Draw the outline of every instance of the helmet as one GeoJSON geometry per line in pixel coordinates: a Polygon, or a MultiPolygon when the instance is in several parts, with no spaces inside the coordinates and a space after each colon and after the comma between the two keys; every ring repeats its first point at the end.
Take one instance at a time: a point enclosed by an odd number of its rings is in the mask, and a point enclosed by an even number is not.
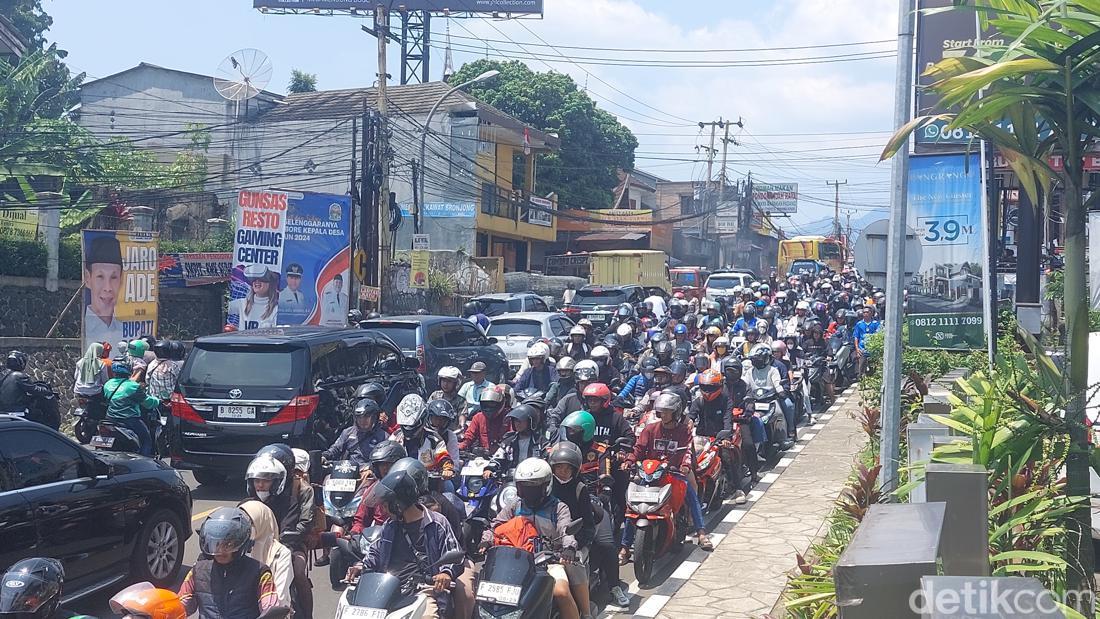
{"type": "Polygon", "coordinates": [[[243,556],[250,550],[252,543],[252,520],[244,510],[236,507],[221,507],[214,510],[203,522],[198,533],[200,549],[204,554],[212,556],[221,552],[232,552],[236,558],[243,556]]]}
{"type": "MultiPolygon", "coordinates": [[[[548,457],[548,463],[552,468],[558,464],[567,464],[573,467],[574,471],[573,475],[576,476],[579,472],[582,466],[583,456],[579,447],[574,443],[570,441],[560,441],[551,447],[548,457]]],[[[573,478],[563,480],[554,476],[563,483],[569,483],[573,478]]]]}
{"type": "MultiPolygon", "coordinates": [[[[273,458],[281,464],[287,472],[294,470],[296,463],[292,448],[288,445],[284,443],[273,443],[262,448],[255,454],[254,458],[267,455],[273,458]]],[[[289,492],[291,488],[288,484],[285,491],[289,492]]]]}
{"type": "Polygon", "coordinates": [[[650,374],[659,367],[659,362],[655,357],[649,356],[642,360],[642,361],[639,365],[639,370],[643,375],[650,374]]]}
{"type": "Polygon", "coordinates": [[[724,336],[715,339],[712,345],[716,348],[721,347],[729,348],[730,342],[728,338],[724,336]]]}
{"type": "Polygon", "coordinates": [[[135,339],[129,343],[128,350],[129,353],[132,357],[139,358],[143,357],[146,352],[149,348],[148,342],[143,339],[135,339]]]}
{"type": "Polygon", "coordinates": [[[578,444],[582,442],[587,443],[593,439],[595,432],[595,420],[591,413],[583,410],[579,410],[569,414],[561,423],[563,434],[566,439],[578,444]]]}
{"type": "Polygon", "coordinates": [[[587,332],[583,326],[577,325],[571,328],[569,332],[569,336],[577,336],[575,335],[583,336],[587,337],[587,332]]]}
{"type": "Polygon", "coordinates": [[[311,457],[308,451],[297,448],[293,448],[293,452],[295,457],[295,469],[300,472],[307,473],[309,470],[311,462],[311,457]]]}
{"type": "Polygon", "coordinates": [[[511,409],[506,416],[506,420],[513,420],[513,425],[515,420],[524,420],[528,422],[528,429],[531,429],[532,425],[539,415],[539,413],[533,406],[526,404],[522,404],[511,409]]]}
{"type": "Polygon", "coordinates": [[[721,370],[724,377],[730,370],[736,369],[739,374],[743,371],[742,361],[732,356],[722,360],[721,365],[721,370]]]}
{"type": "Polygon", "coordinates": [[[826,313],[827,307],[824,302],[818,301],[813,304],[812,308],[815,314],[822,316],[826,313]]]}
{"type": "Polygon", "coordinates": [[[377,382],[371,381],[363,384],[358,387],[354,395],[355,399],[369,398],[380,404],[385,401],[387,393],[385,387],[377,382]]]}
{"type": "Polygon", "coordinates": [[[433,400],[427,404],[426,413],[429,419],[433,417],[444,418],[448,420],[448,425],[457,418],[457,414],[453,406],[450,401],[443,399],[433,400]]]}
{"type": "Polygon", "coordinates": [[[467,317],[473,316],[481,312],[478,303],[471,301],[464,304],[463,309],[463,317],[467,317]]]}
{"type": "Polygon", "coordinates": [[[686,311],[685,303],[683,301],[675,302],[678,300],[675,300],[669,304],[669,312],[670,316],[677,319],[681,318],[685,315],[686,311]]]}
{"type": "Polygon", "coordinates": [[[438,371],[437,376],[438,379],[451,379],[459,382],[462,378],[462,372],[457,367],[451,366],[444,366],[438,371]]]}
{"type": "Polygon", "coordinates": [[[633,331],[632,327],[628,324],[620,324],[616,329],[616,334],[621,338],[628,338],[633,337],[633,331]]]}
{"type": "Polygon", "coordinates": [[[655,382],[658,386],[663,385],[669,385],[672,381],[672,370],[666,366],[660,366],[654,370],[654,378],[655,382]]]}
{"type": "Polygon", "coordinates": [[[537,342],[527,349],[527,358],[540,358],[545,360],[549,357],[550,351],[548,346],[541,342],[537,342]]]}
{"type": "Polygon", "coordinates": [[[662,412],[673,412],[675,421],[679,421],[682,416],[681,401],[679,396],[670,392],[663,392],[655,400],[653,407],[658,414],[662,412]]]}
{"type": "Polygon", "coordinates": [[[428,473],[423,464],[414,458],[402,458],[395,463],[384,477],[369,487],[362,500],[370,507],[385,505],[388,511],[399,520],[406,509],[418,503],[420,498],[427,490],[428,473]]]}
{"type": "Polygon", "coordinates": [[[588,407],[587,402],[588,398],[601,398],[603,402],[600,408],[605,408],[610,405],[611,397],[611,392],[607,385],[602,383],[594,383],[587,386],[584,390],[582,396],[587,410],[588,407]]]}
{"type": "Polygon", "coordinates": [[[380,479],[383,475],[380,470],[380,465],[385,464],[392,465],[399,460],[407,456],[405,448],[394,441],[390,440],[385,440],[375,446],[370,454],[370,468],[375,477],[380,479]]]}
{"type": "Polygon", "coordinates": [[[557,360],[556,368],[559,374],[566,371],[572,374],[574,372],[577,362],[572,357],[566,356],[557,360]]]}
{"type": "Polygon", "coordinates": [[[480,408],[485,415],[490,418],[494,418],[502,410],[504,403],[504,394],[497,390],[492,388],[487,388],[481,392],[479,399],[480,408]]]}
{"type": "Polygon", "coordinates": [[[377,420],[381,413],[381,409],[375,400],[368,398],[361,398],[357,403],[352,412],[353,417],[370,416],[377,420]]]}
{"type": "Polygon", "coordinates": [[[416,458],[410,457],[404,457],[397,460],[390,469],[390,473],[403,472],[410,476],[414,483],[414,487],[419,497],[429,492],[429,474],[425,464],[416,458]]]}
{"type": "MultiPolygon", "coordinates": [[[[121,355],[114,358],[111,365],[112,373],[115,377],[129,377],[132,372],[132,367],[130,359],[121,355]]],[[[23,371],[20,369],[12,368],[12,355],[8,356],[8,368],[14,371],[23,371]]],[[[25,359],[24,366],[25,368],[25,359]]]]}
{"type": "Polygon", "coordinates": [[[775,308],[772,306],[767,306],[761,314],[761,318],[769,322],[773,322],[775,318],[776,312],[775,308]]]}
{"type": "Polygon", "coordinates": [[[761,283],[756,281],[752,281],[750,285],[750,289],[754,291],[756,291],[760,289],[761,285],[761,283]]]}
{"type": "MultiPolygon", "coordinates": [[[[281,495],[285,487],[288,470],[282,463],[269,454],[263,454],[254,458],[250,463],[246,472],[246,493],[263,501],[272,495],[281,495]],[[257,479],[271,480],[271,489],[267,491],[256,491],[254,482],[257,479]]],[[[296,461],[291,467],[292,471],[296,465],[296,461]]]]}
{"type": "Polygon", "coordinates": [[[762,310],[767,306],[767,302],[762,298],[756,300],[755,304],[758,309],[762,310]]]}
{"type": "Polygon", "coordinates": [[[593,360],[602,358],[609,359],[610,357],[610,351],[607,347],[603,346],[595,346],[590,353],[590,356],[593,360]]]}
{"type": "Polygon", "coordinates": [[[711,360],[706,354],[698,353],[693,357],[693,364],[697,372],[702,372],[711,366],[711,360]]]}
{"type": "Polygon", "coordinates": [[[674,330],[674,335],[686,335],[688,332],[686,325],[682,324],[677,324],[674,330]]]}
{"type": "Polygon", "coordinates": [[[715,326],[711,326],[706,329],[705,334],[707,336],[711,336],[716,337],[721,336],[722,333],[721,329],[715,326]]]}
{"type": "Polygon", "coordinates": [[[551,466],[545,460],[536,457],[526,459],[519,463],[514,473],[514,479],[519,498],[529,507],[539,507],[549,495],[551,490],[552,472],[551,466]]]}
{"type": "Polygon", "coordinates": [[[720,304],[716,301],[712,301],[706,304],[706,310],[709,312],[713,310],[715,312],[720,312],[721,308],[720,304]]]}
{"type": "Polygon", "coordinates": [[[556,358],[560,356],[564,345],[563,340],[559,337],[554,337],[549,340],[548,344],[550,356],[556,358]]]}
{"type": "Polygon", "coordinates": [[[659,356],[669,356],[673,353],[675,346],[671,341],[659,341],[653,348],[655,354],[659,356]]]}
{"type": "Polygon", "coordinates": [[[623,303],[618,306],[616,312],[616,316],[620,318],[627,318],[633,315],[634,311],[629,303],[623,303]]]}
{"type": "Polygon", "coordinates": [[[651,345],[655,345],[660,342],[667,340],[664,332],[656,328],[651,329],[647,330],[647,339],[651,345]]]}
{"type": "Polygon", "coordinates": [[[760,369],[766,367],[771,363],[772,357],[772,353],[770,347],[765,344],[758,344],[751,349],[750,356],[751,362],[755,368],[760,369]]]}
{"type": "MultiPolygon", "coordinates": [[[[584,318],[583,318],[577,322],[577,326],[578,325],[582,327],[592,327],[594,326],[590,319],[584,318]]],[[[587,330],[586,333],[587,335],[587,330]]]]}
{"type": "Polygon", "coordinates": [[[143,582],[129,586],[110,598],[111,611],[118,615],[147,619],[186,619],[187,614],[184,606],[176,593],[168,590],[155,588],[151,583],[143,582]]]}
{"type": "Polygon", "coordinates": [[[779,290],[776,294],[776,300],[779,302],[783,302],[787,300],[788,296],[786,289],[786,285],[783,281],[779,285],[779,290]]]}
{"type": "Polygon", "coordinates": [[[402,434],[406,437],[414,435],[422,429],[427,418],[426,411],[426,405],[422,397],[417,394],[408,394],[402,398],[396,409],[396,415],[397,423],[401,426],[402,434]]]}
{"type": "Polygon", "coordinates": [[[676,382],[682,383],[686,377],[688,369],[686,363],[677,359],[670,366],[670,371],[672,375],[672,380],[676,382]]]}
{"type": "Polygon", "coordinates": [[[760,284],[759,289],[759,291],[763,294],[768,294],[770,291],[770,285],[769,285],[765,283],[764,284],[760,284]]]}
{"type": "Polygon", "coordinates": [[[601,342],[602,346],[608,349],[608,351],[617,351],[621,346],[621,339],[616,334],[609,334],[605,336],[601,342]]]}
{"type": "Polygon", "coordinates": [[[598,365],[593,360],[584,360],[577,362],[574,368],[574,376],[577,381],[590,381],[594,380],[598,377],[599,371],[598,365]]]}
{"type": "Polygon", "coordinates": [[[755,327],[758,332],[762,335],[767,333],[770,326],[767,320],[759,319],[756,323],[755,327]]]}
{"type": "Polygon", "coordinates": [[[772,353],[778,353],[782,356],[786,356],[788,349],[786,342],[782,340],[775,340],[771,345],[772,353]]]}
{"type": "Polygon", "coordinates": [[[756,314],[756,309],[755,305],[751,304],[746,304],[743,309],[742,312],[743,317],[750,319],[755,318],[756,314]]]}
{"type": "Polygon", "coordinates": [[[808,301],[802,300],[796,304],[796,310],[800,310],[809,311],[810,309],[810,305],[808,301]]]}
{"type": "Polygon", "coordinates": [[[13,564],[3,576],[0,585],[0,615],[5,616],[44,618],[52,617],[60,605],[64,576],[64,569],[60,561],[52,558],[28,558],[13,564]]]}
{"type": "Polygon", "coordinates": [[[835,317],[838,323],[845,321],[847,314],[847,310],[842,308],[836,310],[835,317]]]}
{"type": "Polygon", "coordinates": [[[717,370],[709,369],[701,373],[698,379],[698,383],[701,395],[706,401],[712,401],[716,399],[721,395],[723,382],[723,377],[717,370]]]}

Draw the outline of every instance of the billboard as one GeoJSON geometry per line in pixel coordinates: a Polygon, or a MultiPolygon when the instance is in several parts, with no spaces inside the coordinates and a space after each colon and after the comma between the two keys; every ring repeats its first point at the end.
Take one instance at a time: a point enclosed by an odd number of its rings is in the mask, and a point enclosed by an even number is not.
{"type": "Polygon", "coordinates": [[[0,237],[24,239],[33,239],[37,238],[39,227],[39,212],[37,208],[11,208],[0,210],[0,237]]]}
{"type": "MultiPolygon", "coordinates": [[[[398,4],[407,11],[512,13],[522,13],[541,14],[543,10],[543,0],[403,0],[398,4]]],[[[371,10],[377,6],[389,9],[396,3],[377,0],[253,0],[254,8],[266,8],[292,10],[371,10]]]]}
{"type": "Polygon", "coordinates": [[[913,155],[908,182],[908,226],[916,233],[921,245],[921,263],[906,285],[909,295],[906,319],[909,326],[909,344],[915,347],[965,350],[985,348],[983,309],[983,272],[986,262],[982,231],[983,227],[980,154],[913,155]]]}
{"type": "Polygon", "coordinates": [[[798,189],[797,183],[752,183],[752,200],[755,207],[766,214],[787,213],[797,213],[798,189]]]}
{"type": "Polygon", "coordinates": [[[194,253],[175,253],[161,254],[159,264],[159,282],[161,288],[179,288],[206,285],[228,281],[233,264],[232,260],[233,254],[229,252],[196,252],[194,253]]]}
{"type": "Polygon", "coordinates": [[[99,230],[82,230],[83,285],[82,300],[82,338],[84,350],[93,342],[107,342],[116,347],[119,342],[157,334],[158,293],[158,235],[152,232],[99,230]]]}
{"type": "Polygon", "coordinates": [[[351,253],[350,248],[351,201],[349,196],[302,192],[270,191],[240,191],[238,199],[237,225],[231,279],[228,323],[241,330],[265,327],[306,324],[329,326],[345,326],[349,303],[351,253]]]}

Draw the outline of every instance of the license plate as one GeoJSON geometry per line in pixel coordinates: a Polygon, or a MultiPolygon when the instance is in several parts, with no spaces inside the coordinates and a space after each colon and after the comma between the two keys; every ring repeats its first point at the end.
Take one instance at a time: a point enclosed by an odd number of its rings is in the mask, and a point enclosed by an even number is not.
{"type": "Polygon", "coordinates": [[[378,609],[349,606],[344,609],[341,617],[350,617],[358,619],[385,619],[388,615],[388,611],[384,609],[378,609]]]}
{"type": "Polygon", "coordinates": [[[481,581],[478,586],[476,597],[478,600],[512,606],[517,606],[519,601],[522,590],[521,586],[517,586],[481,581]]]}
{"type": "Polygon", "coordinates": [[[90,443],[93,447],[99,447],[108,448],[112,447],[115,441],[115,437],[111,437],[98,435],[96,435],[91,438],[90,443]]]}
{"type": "Polygon", "coordinates": [[[478,477],[482,476],[485,469],[484,465],[467,465],[462,468],[460,475],[463,477],[478,477]]]}
{"type": "Polygon", "coordinates": [[[659,501],[661,491],[660,487],[635,486],[630,487],[628,491],[628,502],[635,503],[655,503],[659,501]]]}
{"type": "Polygon", "coordinates": [[[329,479],[325,481],[324,488],[326,491],[333,492],[355,492],[358,486],[358,479],[329,479]]]}
{"type": "Polygon", "coordinates": [[[770,404],[766,403],[754,403],[754,410],[762,412],[766,412],[770,410],[770,404]]]}
{"type": "Polygon", "coordinates": [[[232,405],[230,406],[219,406],[217,414],[220,419],[247,420],[256,420],[256,406],[246,406],[232,405]]]}

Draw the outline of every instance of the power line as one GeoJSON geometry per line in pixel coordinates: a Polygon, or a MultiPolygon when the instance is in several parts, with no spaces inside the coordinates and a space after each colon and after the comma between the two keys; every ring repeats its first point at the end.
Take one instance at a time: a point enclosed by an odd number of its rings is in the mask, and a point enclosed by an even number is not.
{"type": "MultiPolygon", "coordinates": [[[[709,49],[630,48],[592,47],[588,46],[550,45],[543,40],[542,44],[527,42],[522,44],[534,47],[556,47],[562,49],[621,52],[662,53],[714,53],[737,52],[776,51],[848,47],[879,44],[892,44],[896,42],[891,39],[883,40],[867,41],[780,47],[709,49]]],[[[452,35],[452,38],[471,40],[482,42],[505,43],[514,41],[506,41],[476,37],[467,37],[459,35],[452,35]]]]}

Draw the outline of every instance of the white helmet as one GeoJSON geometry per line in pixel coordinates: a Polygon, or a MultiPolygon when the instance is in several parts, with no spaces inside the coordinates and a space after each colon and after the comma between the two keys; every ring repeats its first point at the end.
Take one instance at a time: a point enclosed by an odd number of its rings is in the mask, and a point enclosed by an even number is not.
{"type": "Polygon", "coordinates": [[[514,474],[514,480],[519,498],[525,502],[536,507],[550,494],[552,486],[552,467],[542,458],[533,457],[523,460],[516,468],[514,474]]]}
{"type": "Polygon", "coordinates": [[[250,496],[256,496],[264,501],[267,497],[254,490],[253,479],[267,479],[272,481],[270,495],[280,495],[284,488],[287,475],[286,468],[277,460],[269,454],[263,454],[253,459],[248,466],[246,473],[246,490],[250,496]]]}
{"type": "Polygon", "coordinates": [[[595,346],[590,353],[590,357],[593,359],[600,358],[610,358],[610,350],[604,346],[595,346]]]}
{"type": "Polygon", "coordinates": [[[310,466],[310,454],[305,450],[298,448],[292,448],[292,451],[295,457],[295,469],[300,472],[304,473],[308,473],[310,466]]]}
{"type": "Polygon", "coordinates": [[[599,367],[593,360],[583,360],[578,362],[577,362],[574,368],[574,375],[577,380],[595,380],[599,374],[599,367]]]}
{"type": "Polygon", "coordinates": [[[541,358],[544,360],[548,358],[550,353],[549,347],[545,344],[541,342],[537,342],[527,350],[527,358],[541,358]]]}
{"type": "Polygon", "coordinates": [[[796,304],[796,309],[802,309],[800,310],[810,311],[810,305],[808,301],[802,300],[796,304]]]}
{"type": "Polygon", "coordinates": [[[447,379],[462,380],[462,374],[460,370],[453,366],[444,366],[438,371],[437,376],[440,379],[447,379]]]}
{"type": "Polygon", "coordinates": [[[569,334],[570,336],[577,335],[583,336],[587,336],[587,332],[584,327],[579,325],[575,325],[570,329],[569,334]]]}
{"type": "Polygon", "coordinates": [[[616,333],[619,337],[624,338],[628,338],[633,336],[633,331],[632,327],[628,324],[621,324],[616,328],[616,333]]]}
{"type": "Polygon", "coordinates": [[[757,319],[755,327],[758,332],[762,335],[768,334],[769,324],[766,320],[762,319],[757,319]]]}
{"type": "Polygon", "coordinates": [[[402,398],[396,409],[397,422],[400,426],[412,428],[419,426],[424,417],[426,410],[426,405],[422,397],[417,394],[408,394],[402,398]]]}

